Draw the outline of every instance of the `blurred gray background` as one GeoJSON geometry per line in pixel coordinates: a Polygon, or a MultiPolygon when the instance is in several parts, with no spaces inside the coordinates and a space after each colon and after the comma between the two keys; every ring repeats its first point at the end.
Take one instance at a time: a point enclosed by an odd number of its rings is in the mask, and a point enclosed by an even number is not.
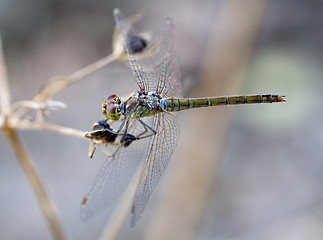
{"type": "MultiPolygon", "coordinates": [[[[222,239],[226,240],[273,239],[281,240],[322,239],[323,231],[323,162],[322,155],[323,133],[323,114],[320,97],[323,87],[322,77],[323,69],[323,2],[314,0],[228,1],[153,1],[17,0],[1,0],[0,5],[0,27],[13,101],[31,99],[45,80],[55,76],[66,76],[110,53],[114,26],[112,11],[117,6],[128,16],[143,12],[145,17],[136,26],[139,31],[152,31],[156,38],[163,36],[165,20],[168,13],[172,13],[176,19],[176,38],[183,79],[188,88],[186,95],[190,97],[213,95],[226,95],[267,93],[286,94],[288,103],[211,108],[187,111],[179,115],[182,133],[179,145],[165,174],[153,194],[145,212],[135,229],[131,230],[127,220],[120,234],[119,239],[156,239],[155,233],[162,239],[222,239]],[[193,214],[184,208],[173,216],[159,213],[177,200],[181,206],[201,195],[200,206],[193,214]],[[179,170],[189,167],[189,156],[196,165],[207,161],[208,173],[202,174],[194,171],[190,182],[181,177],[179,170]],[[182,185],[202,192],[188,191],[191,195],[181,193],[182,188],[175,189],[178,196],[168,188],[173,186],[177,175],[182,185]],[[246,51],[221,51],[233,43],[244,43],[244,38],[249,45],[236,47],[246,51]],[[247,17],[254,25],[254,31],[248,32],[240,19],[247,17]],[[166,226],[170,219],[177,219],[171,228],[166,226]],[[217,71],[215,75],[210,74],[214,65],[217,71]],[[261,3],[260,10],[257,16],[256,5],[261,3]],[[200,187],[201,178],[208,183],[200,187]],[[230,75],[234,67],[234,76],[230,75]],[[207,78],[215,84],[209,84],[207,78]],[[185,228],[191,229],[186,234],[185,228]]],[[[56,206],[60,222],[68,239],[99,239],[109,216],[105,212],[87,224],[80,220],[80,206],[82,198],[105,159],[104,153],[96,152],[94,159],[87,159],[88,141],[49,132],[23,131],[21,135],[28,148],[49,195],[56,206]]],[[[51,235],[29,182],[4,136],[0,134],[0,239],[50,239],[51,235]]],[[[130,70],[126,65],[116,62],[60,93],[53,99],[67,103],[67,108],[52,113],[48,121],[86,131],[90,130],[93,122],[103,119],[100,109],[101,102],[108,96],[114,93],[125,96],[137,89],[130,70]]]]}

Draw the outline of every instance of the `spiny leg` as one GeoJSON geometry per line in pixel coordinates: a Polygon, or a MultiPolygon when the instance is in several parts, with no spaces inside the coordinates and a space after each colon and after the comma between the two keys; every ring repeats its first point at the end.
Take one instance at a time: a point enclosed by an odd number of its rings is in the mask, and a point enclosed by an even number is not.
{"type": "Polygon", "coordinates": [[[141,139],[155,135],[157,132],[149,125],[140,119],[139,120],[140,124],[141,123],[145,130],[141,133],[136,136],[136,140],[141,139]],[[148,131],[148,130],[152,131],[152,133],[147,135],[145,135],[148,131]],[[146,136],[141,136],[144,135],[146,136]]]}

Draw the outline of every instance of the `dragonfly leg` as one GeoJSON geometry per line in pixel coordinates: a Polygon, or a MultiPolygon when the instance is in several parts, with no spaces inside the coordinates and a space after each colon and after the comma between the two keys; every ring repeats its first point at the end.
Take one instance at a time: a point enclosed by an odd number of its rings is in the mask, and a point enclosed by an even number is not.
{"type": "Polygon", "coordinates": [[[140,119],[139,120],[140,124],[141,123],[145,130],[141,133],[136,136],[136,140],[141,139],[155,135],[157,132],[149,125],[140,119]],[[149,129],[152,133],[148,134],[147,133],[149,129]]]}
{"type": "MultiPolygon", "coordinates": [[[[129,120],[123,120],[119,127],[117,131],[116,131],[111,128],[112,129],[108,129],[108,131],[114,134],[121,135],[123,134],[119,133],[123,128],[126,122],[126,129],[127,131],[128,123],[129,120]]],[[[106,121],[110,126],[111,124],[113,121],[112,121],[109,123],[108,123],[109,119],[104,120],[106,121]]]]}
{"type": "Polygon", "coordinates": [[[116,132],[112,130],[111,132],[115,133],[116,134],[123,135],[119,132],[123,129],[124,125],[127,125],[125,126],[125,130],[123,134],[127,132],[128,127],[129,123],[129,119],[124,119],[126,120],[123,120],[119,127],[118,131],[116,132]]]}

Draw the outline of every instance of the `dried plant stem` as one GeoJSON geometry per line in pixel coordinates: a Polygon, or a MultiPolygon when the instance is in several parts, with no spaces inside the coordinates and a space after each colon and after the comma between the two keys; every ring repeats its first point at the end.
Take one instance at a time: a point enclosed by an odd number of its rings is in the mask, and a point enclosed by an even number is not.
{"type": "Polygon", "coordinates": [[[19,137],[14,129],[7,127],[3,129],[11,145],[25,171],[32,186],[33,187],[43,212],[46,218],[53,235],[55,239],[60,240],[65,239],[62,229],[60,225],[53,206],[49,198],[46,193],[39,177],[33,165],[32,161],[27,152],[27,151],[19,137]]]}
{"type": "Polygon", "coordinates": [[[50,98],[59,92],[67,87],[72,85],[90,75],[109,64],[116,60],[117,60],[118,56],[112,53],[107,56],[93,63],[74,73],[67,77],[63,77],[54,79],[52,80],[55,80],[55,85],[52,86],[44,89],[40,94],[36,95],[33,99],[33,101],[38,102],[42,102],[50,98]]]}
{"type": "Polygon", "coordinates": [[[10,97],[11,99],[10,93],[6,64],[5,64],[1,37],[0,38],[0,111],[2,115],[6,116],[9,114],[10,110],[10,97]]]}
{"type": "Polygon", "coordinates": [[[70,78],[70,85],[74,84],[76,82],[90,75],[109,64],[116,60],[118,56],[112,53],[112,54],[109,55],[99,60],[92,64],[91,64],[84,68],[76,72],[68,77],[69,80],[70,78]]]}
{"type": "Polygon", "coordinates": [[[21,121],[20,120],[19,125],[12,125],[16,128],[23,129],[42,130],[46,130],[58,133],[65,135],[73,136],[87,139],[84,137],[85,133],[85,132],[75,129],[61,126],[44,122],[40,123],[34,123],[25,121],[21,121]]]}
{"type": "MultiPolygon", "coordinates": [[[[58,93],[68,87],[74,84],[109,64],[118,59],[119,55],[112,53],[105,57],[93,63],[66,77],[57,77],[50,79],[45,83],[47,83],[40,93],[31,100],[38,103],[44,102],[58,93]]],[[[20,110],[19,117],[22,118],[28,114],[33,110],[29,108],[25,108],[20,110]]]]}
{"type": "Polygon", "coordinates": [[[11,119],[10,118],[10,92],[7,71],[3,54],[1,38],[0,39],[0,107],[2,118],[1,127],[9,141],[11,145],[26,173],[28,178],[32,185],[42,209],[45,216],[47,220],[53,235],[55,239],[60,240],[65,239],[63,233],[51,202],[47,195],[34,167],[31,159],[29,156],[27,151],[14,128],[10,126],[11,119]]]}

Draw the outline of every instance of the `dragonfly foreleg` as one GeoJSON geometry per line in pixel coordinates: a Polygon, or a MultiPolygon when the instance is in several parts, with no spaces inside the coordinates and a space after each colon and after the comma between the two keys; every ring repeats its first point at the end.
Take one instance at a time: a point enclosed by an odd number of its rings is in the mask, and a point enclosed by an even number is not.
{"type": "Polygon", "coordinates": [[[130,120],[125,118],[120,125],[117,132],[116,132],[112,130],[114,132],[117,134],[121,135],[126,133],[128,129],[129,121],[130,120]],[[125,133],[120,133],[120,130],[121,132],[124,127],[125,129],[123,132],[125,133]]]}

